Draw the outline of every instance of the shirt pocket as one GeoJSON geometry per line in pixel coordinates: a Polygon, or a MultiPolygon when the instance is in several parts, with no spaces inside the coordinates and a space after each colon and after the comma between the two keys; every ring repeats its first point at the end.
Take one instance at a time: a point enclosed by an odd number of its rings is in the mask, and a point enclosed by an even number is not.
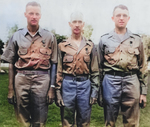
{"type": "Polygon", "coordinates": [[[40,52],[41,54],[50,56],[51,52],[51,49],[45,48],[40,48],[40,52]]]}
{"type": "Polygon", "coordinates": [[[63,62],[73,62],[73,56],[71,55],[65,55],[63,59],[63,62]]]}
{"type": "Polygon", "coordinates": [[[86,63],[89,63],[90,61],[90,56],[89,55],[85,55],[83,58],[86,63]]]}
{"type": "Polygon", "coordinates": [[[112,47],[106,47],[105,50],[105,54],[110,54],[114,53],[116,48],[114,47],[110,48],[112,47]]]}
{"type": "Polygon", "coordinates": [[[23,48],[19,48],[18,53],[20,55],[26,55],[28,51],[26,50],[28,49],[23,48]]]}
{"type": "Polygon", "coordinates": [[[139,51],[138,48],[128,48],[128,53],[132,55],[135,55],[133,54],[138,55],[139,55],[139,51]]]}

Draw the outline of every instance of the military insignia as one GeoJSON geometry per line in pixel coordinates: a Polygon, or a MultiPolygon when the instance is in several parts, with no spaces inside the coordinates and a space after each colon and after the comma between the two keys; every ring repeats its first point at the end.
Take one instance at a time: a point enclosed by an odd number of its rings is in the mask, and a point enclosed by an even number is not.
{"type": "Polygon", "coordinates": [[[86,54],[88,54],[89,53],[88,48],[85,48],[86,54]]]}
{"type": "Polygon", "coordinates": [[[137,34],[132,34],[138,36],[138,37],[142,37],[141,36],[137,34]]]}
{"type": "Polygon", "coordinates": [[[101,36],[102,37],[109,34],[110,33],[107,33],[101,36]]]}
{"type": "Polygon", "coordinates": [[[45,40],[40,41],[44,44],[45,44],[45,40]]]}

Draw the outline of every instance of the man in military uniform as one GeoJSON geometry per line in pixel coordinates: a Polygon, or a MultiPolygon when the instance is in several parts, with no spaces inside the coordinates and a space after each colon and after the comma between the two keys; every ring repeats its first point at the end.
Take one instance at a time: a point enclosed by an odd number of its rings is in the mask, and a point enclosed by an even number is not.
{"type": "Polygon", "coordinates": [[[102,84],[103,92],[104,111],[105,119],[105,125],[108,126],[115,127],[115,123],[118,115],[119,109],[120,107],[123,117],[123,123],[125,127],[139,127],[139,121],[140,111],[139,102],[143,109],[146,105],[147,84],[145,83],[147,72],[146,60],[145,56],[142,42],[140,36],[132,33],[126,28],[126,26],[130,18],[129,16],[129,12],[127,7],[123,5],[119,5],[114,8],[112,20],[114,21],[115,25],[115,29],[109,33],[102,36],[98,47],[100,59],[100,70],[103,72],[104,76],[102,84]]]}
{"type": "Polygon", "coordinates": [[[57,43],[55,38],[53,34],[46,30],[41,28],[39,25],[39,21],[41,17],[41,8],[39,4],[35,2],[29,2],[26,6],[25,16],[27,19],[27,28],[21,29],[14,33],[8,44],[7,48],[1,58],[9,63],[9,84],[8,99],[9,103],[13,104],[14,92],[15,91],[17,102],[17,107],[18,113],[20,120],[25,126],[40,127],[44,126],[47,118],[48,108],[48,103],[51,104],[54,98],[54,88],[49,86],[52,85],[54,86],[56,69],[57,57],[57,43]],[[51,73],[49,76],[49,72],[53,73],[53,76],[51,73]],[[50,81],[51,78],[51,83],[50,81]]]}
{"type": "Polygon", "coordinates": [[[91,105],[97,101],[98,81],[99,72],[98,71],[98,65],[96,52],[94,46],[94,44],[90,41],[86,40],[86,38],[81,35],[84,26],[83,17],[82,13],[78,12],[75,12],[71,14],[71,20],[69,23],[70,26],[72,31],[72,35],[66,40],[58,44],[59,51],[58,56],[57,76],[56,83],[56,93],[57,99],[56,103],[61,109],[62,126],[65,127],[71,127],[75,125],[76,122],[77,126],[78,127],[89,127],[90,122],[91,106],[91,105]],[[75,114],[76,111],[76,116],[75,114]]]}

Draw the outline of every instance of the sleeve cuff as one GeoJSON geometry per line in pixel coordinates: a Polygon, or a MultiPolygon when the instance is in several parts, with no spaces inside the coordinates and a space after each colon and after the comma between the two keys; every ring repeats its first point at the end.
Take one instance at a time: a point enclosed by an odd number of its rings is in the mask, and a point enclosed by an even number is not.
{"type": "Polygon", "coordinates": [[[144,93],[146,96],[147,92],[147,87],[141,87],[141,92],[142,96],[144,93]]]}
{"type": "Polygon", "coordinates": [[[51,85],[52,88],[55,88],[55,85],[51,85]]]}

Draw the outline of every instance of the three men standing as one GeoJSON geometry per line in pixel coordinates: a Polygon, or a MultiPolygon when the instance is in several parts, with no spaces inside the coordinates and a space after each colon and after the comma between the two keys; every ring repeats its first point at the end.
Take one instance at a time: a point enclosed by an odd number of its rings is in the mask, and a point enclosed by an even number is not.
{"type": "MultiPolygon", "coordinates": [[[[130,19],[128,9],[125,5],[119,5],[114,8],[112,20],[115,22],[115,29],[109,33],[102,36],[99,43],[98,52],[99,58],[97,57],[97,53],[93,43],[82,36],[82,32],[84,25],[82,13],[78,12],[72,13],[69,25],[72,31],[72,36],[65,40],[58,45],[58,61],[57,70],[56,87],[55,85],[57,99],[56,103],[61,109],[62,127],[68,127],[76,125],[79,127],[89,127],[90,122],[91,106],[93,104],[97,101],[99,81],[98,63],[97,59],[99,59],[100,73],[100,74],[104,74],[102,85],[104,106],[105,124],[107,126],[115,127],[115,124],[120,107],[123,115],[123,122],[125,127],[131,127],[129,126],[139,127],[139,102],[144,108],[146,105],[146,101],[147,87],[145,79],[146,79],[147,71],[146,61],[142,42],[140,37],[130,32],[126,27],[127,24],[130,19]]],[[[18,30],[12,37],[9,42],[7,48],[1,58],[9,63],[9,85],[8,100],[10,104],[14,103],[13,97],[15,90],[17,101],[17,109],[20,120],[24,123],[25,126],[39,127],[44,126],[47,118],[48,108],[48,104],[53,103],[54,93],[54,88],[50,86],[55,84],[55,80],[57,59],[57,44],[55,36],[46,30],[42,29],[39,25],[39,21],[41,17],[41,8],[39,4],[35,2],[29,2],[26,6],[25,16],[27,19],[27,28],[18,30]]]]}
{"type": "Polygon", "coordinates": [[[146,57],[144,53],[143,44],[139,36],[130,32],[126,27],[127,24],[130,18],[129,16],[129,12],[127,7],[123,5],[119,5],[114,8],[112,20],[114,21],[115,25],[115,29],[109,33],[102,36],[98,47],[100,59],[100,65],[101,74],[104,74],[103,83],[102,81],[103,97],[104,105],[105,125],[108,126],[115,127],[115,124],[120,108],[123,116],[123,122],[125,127],[139,127],[139,122],[140,110],[139,103],[141,103],[143,108],[146,106],[146,102],[147,86],[145,79],[147,74],[146,57]]]}
{"type": "Polygon", "coordinates": [[[9,103],[13,104],[13,100],[14,92],[15,90],[17,101],[17,109],[20,120],[25,126],[40,127],[44,126],[47,118],[48,108],[48,102],[50,105],[53,101],[54,95],[54,88],[50,87],[50,85],[54,85],[55,79],[56,68],[57,58],[57,43],[54,35],[47,30],[43,29],[39,26],[39,21],[41,17],[41,8],[39,4],[35,2],[29,2],[26,6],[25,16],[27,19],[27,28],[21,29],[14,33],[8,44],[7,48],[1,58],[2,59],[10,63],[9,66],[9,86],[8,99],[9,103]],[[51,74],[49,76],[49,70],[51,70],[51,74]]]}

